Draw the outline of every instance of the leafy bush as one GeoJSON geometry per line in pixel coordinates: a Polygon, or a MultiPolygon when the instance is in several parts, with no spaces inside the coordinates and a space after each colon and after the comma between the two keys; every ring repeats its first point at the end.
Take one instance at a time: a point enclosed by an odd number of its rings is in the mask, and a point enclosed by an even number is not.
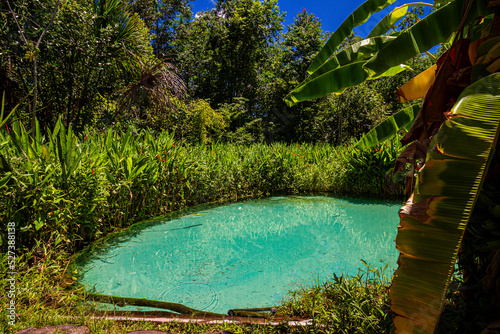
{"type": "Polygon", "coordinates": [[[213,141],[221,139],[224,130],[227,126],[227,122],[223,115],[223,114],[217,112],[211,108],[209,103],[203,100],[194,100],[189,106],[188,110],[190,110],[189,117],[189,122],[190,128],[187,132],[186,136],[190,142],[197,143],[210,143],[213,141]]]}

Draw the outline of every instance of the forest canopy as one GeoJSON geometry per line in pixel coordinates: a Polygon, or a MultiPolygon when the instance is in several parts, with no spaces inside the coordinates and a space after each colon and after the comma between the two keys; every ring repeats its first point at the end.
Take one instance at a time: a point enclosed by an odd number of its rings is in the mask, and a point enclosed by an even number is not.
{"type": "MultiPolygon", "coordinates": [[[[20,120],[29,128],[34,127],[36,117],[42,129],[51,129],[60,117],[66,125],[71,124],[78,133],[88,127],[104,130],[111,127],[134,127],[175,132],[175,137],[191,142],[223,141],[245,143],[282,141],[287,142],[320,142],[340,144],[365,133],[384,118],[406,107],[397,103],[395,92],[401,84],[430,65],[432,58],[422,56],[412,59],[409,70],[393,77],[376,80],[348,89],[341,95],[332,94],[289,107],[283,101],[284,96],[306,77],[306,70],[330,34],[322,29],[320,19],[304,9],[295,16],[292,24],[285,26],[285,13],[280,11],[277,0],[216,0],[213,10],[192,13],[192,0],[88,0],[82,1],[60,0],[35,1],[21,0],[2,2],[0,10],[0,91],[6,94],[4,106],[8,112],[17,106],[15,118],[20,120]]],[[[403,29],[415,22],[424,12],[416,5],[412,16],[395,29],[403,29]]],[[[338,51],[362,39],[353,33],[341,46],[338,51]]]]}

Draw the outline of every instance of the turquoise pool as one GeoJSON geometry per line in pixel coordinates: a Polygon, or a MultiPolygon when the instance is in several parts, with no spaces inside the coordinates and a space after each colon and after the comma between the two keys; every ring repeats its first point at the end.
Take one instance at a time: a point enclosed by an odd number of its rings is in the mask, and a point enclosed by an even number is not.
{"type": "Polygon", "coordinates": [[[382,267],[388,264],[387,276],[390,276],[395,268],[398,254],[394,241],[397,232],[399,203],[391,202],[318,197],[275,197],[232,204],[198,212],[145,228],[125,241],[106,248],[86,262],[81,281],[87,287],[103,294],[128,297],[143,298],[180,303],[195,309],[213,312],[224,313],[233,308],[249,308],[274,306],[291,290],[303,285],[312,285],[332,277],[333,273],[355,275],[359,268],[365,267],[359,259],[365,260],[371,266],[382,267]]]}

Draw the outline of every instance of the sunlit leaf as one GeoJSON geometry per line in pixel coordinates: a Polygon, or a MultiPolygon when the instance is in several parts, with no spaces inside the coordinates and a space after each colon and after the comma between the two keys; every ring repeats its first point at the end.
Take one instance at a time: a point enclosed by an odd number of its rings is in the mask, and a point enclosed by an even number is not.
{"type": "Polygon", "coordinates": [[[404,6],[397,7],[390,13],[385,16],[372,30],[368,35],[367,38],[375,37],[376,36],[380,36],[384,34],[392,28],[394,24],[400,20],[401,18],[405,16],[408,10],[409,5],[402,5],[404,6]]]}
{"type": "Polygon", "coordinates": [[[378,36],[380,37],[369,38],[353,44],[337,54],[333,56],[313,73],[304,80],[299,86],[341,66],[348,65],[357,62],[369,59],[381,49],[397,38],[393,36],[378,36]]]}
{"type": "MultiPolygon", "coordinates": [[[[343,66],[351,65],[368,59],[390,42],[396,38],[392,36],[384,36],[367,39],[356,43],[335,55],[297,86],[284,100],[289,106],[301,101],[309,99],[307,97],[301,98],[294,96],[297,91],[304,90],[309,83],[319,77],[343,66]]],[[[325,91],[325,93],[315,97],[320,97],[332,92],[338,93],[343,91],[347,86],[339,88],[338,85],[332,85],[329,87],[335,89],[335,91],[325,91]]],[[[346,80],[338,83],[339,85],[352,83],[347,77],[346,80]]],[[[359,78],[364,77],[363,81],[369,78],[364,73],[359,73],[359,78]]],[[[342,73],[349,75],[349,74],[345,69],[335,74],[335,76],[342,73]]],[[[356,67],[359,72],[359,64],[352,67],[352,68],[356,67]]],[[[324,80],[329,80],[327,75],[324,80]]]]}
{"type": "Polygon", "coordinates": [[[396,93],[397,93],[400,103],[407,101],[410,101],[424,97],[431,86],[434,82],[436,74],[437,65],[434,65],[429,68],[413,78],[398,89],[396,93]]]}
{"type": "MultiPolygon", "coordinates": [[[[437,45],[446,41],[458,28],[461,22],[464,3],[464,0],[456,0],[431,13],[411,27],[400,34],[396,39],[368,61],[364,67],[371,76],[384,71],[413,57],[428,50],[437,45]]],[[[474,1],[470,11],[465,22],[467,24],[479,16],[487,14],[488,10],[484,1],[474,1]]]]}
{"type": "Polygon", "coordinates": [[[335,53],[343,41],[352,33],[354,28],[366,22],[371,15],[385,8],[394,2],[396,0],[367,0],[346,18],[343,22],[332,35],[322,49],[316,56],[307,71],[310,75],[317,69],[335,53]]]}
{"type": "Polygon", "coordinates": [[[305,84],[296,88],[285,97],[285,102],[290,106],[302,101],[308,100],[321,97],[329,93],[342,93],[347,87],[354,86],[364,81],[369,77],[363,69],[364,62],[359,62],[337,68],[309,81],[305,84]]]}
{"type": "Polygon", "coordinates": [[[420,109],[420,104],[416,104],[406,108],[389,117],[362,137],[355,146],[356,148],[361,150],[373,147],[388,139],[413,121],[420,109]]]}
{"type": "Polygon", "coordinates": [[[299,102],[322,97],[330,93],[335,93],[339,94],[345,91],[345,89],[359,84],[367,80],[374,79],[386,76],[392,76],[407,69],[407,67],[398,65],[384,72],[379,74],[375,77],[370,78],[363,68],[364,62],[357,62],[345,66],[339,67],[320,76],[308,81],[304,81],[304,83],[296,88],[285,97],[284,99],[287,105],[291,106],[299,102]]]}

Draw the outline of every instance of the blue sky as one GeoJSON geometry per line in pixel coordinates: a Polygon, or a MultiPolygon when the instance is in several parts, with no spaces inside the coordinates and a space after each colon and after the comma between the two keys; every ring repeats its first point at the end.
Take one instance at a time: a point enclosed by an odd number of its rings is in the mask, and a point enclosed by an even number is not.
{"type": "MultiPolygon", "coordinates": [[[[278,5],[281,11],[287,13],[285,25],[292,24],[295,16],[304,8],[310,13],[315,14],[321,21],[323,31],[334,32],[337,28],[347,17],[351,13],[365,1],[363,0],[278,0],[278,5]]],[[[393,4],[382,11],[373,15],[365,25],[354,30],[362,37],[365,37],[375,25],[381,19],[394,8],[408,2],[408,1],[397,0],[393,4]]],[[[195,0],[193,3],[193,12],[208,10],[214,7],[212,0],[195,0]]]]}

